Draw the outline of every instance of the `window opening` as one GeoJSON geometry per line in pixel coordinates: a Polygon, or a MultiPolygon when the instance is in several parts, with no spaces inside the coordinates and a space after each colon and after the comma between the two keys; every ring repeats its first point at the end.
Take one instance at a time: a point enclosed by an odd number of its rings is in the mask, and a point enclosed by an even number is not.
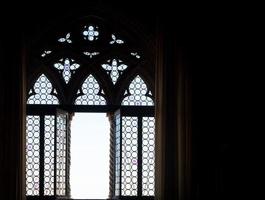
{"type": "Polygon", "coordinates": [[[151,91],[152,82],[144,82],[152,78],[152,67],[145,68],[149,63],[142,51],[142,45],[138,44],[139,40],[132,40],[129,32],[119,30],[110,26],[102,27],[105,22],[97,23],[98,18],[91,21],[85,19],[78,28],[78,23],[73,27],[68,27],[62,31],[57,29],[54,33],[55,41],[47,41],[43,44],[37,44],[32,50],[38,52],[37,58],[42,63],[35,73],[33,66],[27,71],[34,72],[32,76],[41,73],[38,78],[29,76],[31,80],[37,80],[30,84],[28,90],[26,129],[26,193],[28,198],[44,199],[71,198],[71,193],[73,198],[101,198],[128,199],[143,198],[154,199],[154,176],[155,138],[154,128],[155,124],[154,113],[154,97],[151,91]],[[107,136],[99,141],[92,141],[99,135],[90,129],[97,124],[97,128],[103,128],[100,120],[89,124],[96,119],[95,114],[89,122],[84,123],[86,127],[78,131],[74,129],[82,125],[75,125],[80,116],[92,115],[92,112],[102,112],[108,127],[104,132],[107,136]],[[97,147],[103,145],[100,149],[94,150],[91,158],[87,153],[74,153],[75,145],[77,149],[81,147],[82,142],[86,143],[86,138],[81,139],[85,134],[79,136],[83,131],[94,136],[87,141],[93,143],[82,146],[97,147]],[[99,152],[105,148],[105,155],[108,160],[104,170],[98,168],[104,165],[96,164],[100,157],[99,152]],[[87,195],[80,190],[84,186],[83,191],[91,191],[96,192],[98,188],[102,193],[87,195]],[[104,174],[106,183],[97,185],[98,177],[104,174]],[[95,170],[100,170],[96,180],[91,178],[95,170]],[[75,167],[84,167],[86,171],[74,170],[75,167]],[[87,160],[88,164],[78,164],[77,158],[83,162],[87,160]],[[70,113],[75,113],[71,124],[71,117],[70,113]],[[86,173],[90,173],[88,177],[84,178],[86,173]],[[79,145],[74,144],[79,139],[79,145]],[[83,176],[77,176],[78,171],[83,176]],[[106,113],[108,113],[108,120],[106,120],[106,113]],[[87,169],[94,166],[96,169],[87,169]],[[93,160],[93,155],[98,160],[93,160]],[[57,47],[53,46],[56,41],[57,47]],[[85,184],[80,180],[84,179],[85,184]]]}
{"type": "Polygon", "coordinates": [[[71,161],[70,178],[71,194],[71,198],[82,199],[107,199],[109,192],[109,163],[110,129],[110,125],[109,120],[105,113],[75,113],[72,119],[71,124],[71,161]]]}

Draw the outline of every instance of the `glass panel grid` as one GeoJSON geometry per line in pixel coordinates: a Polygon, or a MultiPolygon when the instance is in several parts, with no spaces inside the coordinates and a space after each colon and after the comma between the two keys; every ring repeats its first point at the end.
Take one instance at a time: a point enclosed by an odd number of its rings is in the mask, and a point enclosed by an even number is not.
{"type": "Polygon", "coordinates": [[[59,102],[58,98],[52,93],[55,92],[51,83],[48,79],[43,73],[37,80],[34,85],[33,87],[33,91],[35,92],[30,92],[27,104],[59,104],[59,102]]]}
{"type": "Polygon", "coordinates": [[[130,84],[128,90],[128,92],[126,90],[125,93],[125,97],[122,102],[122,105],[131,106],[153,106],[154,104],[147,86],[141,78],[140,76],[136,76],[136,77],[130,84]],[[128,93],[129,92],[129,94],[128,93]]]}
{"type": "Polygon", "coordinates": [[[153,117],[143,117],[142,124],[142,195],[145,196],[154,196],[155,184],[155,118],[153,117]]]}
{"type": "Polygon", "coordinates": [[[26,195],[33,195],[31,196],[39,195],[39,187],[40,181],[39,183],[40,176],[39,172],[40,160],[40,117],[38,116],[27,116],[26,119],[26,195]]]}
{"type": "Polygon", "coordinates": [[[63,59],[63,58],[59,60],[60,61],[56,63],[55,62],[54,67],[59,70],[60,74],[61,73],[66,84],[70,81],[72,74],[76,73],[75,72],[75,70],[77,70],[80,66],[79,64],[75,63],[75,61],[76,60],[67,58],[63,59]]]}
{"type": "Polygon", "coordinates": [[[128,66],[124,64],[123,65],[121,60],[113,59],[114,60],[109,60],[108,59],[107,64],[102,64],[102,68],[105,69],[105,70],[109,75],[113,83],[113,84],[117,84],[116,83],[119,77],[122,73],[128,66]]]}
{"type": "Polygon", "coordinates": [[[102,95],[101,89],[98,83],[95,78],[91,75],[89,75],[82,85],[82,93],[84,94],[76,98],[75,103],[77,105],[106,105],[106,101],[104,97],[102,95]]]}
{"type": "Polygon", "coordinates": [[[120,194],[120,152],[121,154],[120,147],[120,141],[121,137],[120,132],[120,125],[121,127],[120,120],[120,114],[119,114],[115,116],[116,120],[115,118],[115,196],[119,196],[120,194]]]}
{"type": "Polygon", "coordinates": [[[138,188],[138,127],[138,121],[137,117],[122,117],[122,174],[121,195],[124,196],[137,196],[138,191],[137,186],[138,188]]]}
{"type": "Polygon", "coordinates": [[[45,195],[49,196],[54,195],[54,136],[55,126],[54,128],[55,120],[55,116],[45,116],[44,125],[45,125],[44,130],[44,195],[45,195]]]}
{"type": "Polygon", "coordinates": [[[96,26],[88,25],[90,26],[86,26],[84,27],[83,36],[85,40],[92,41],[97,40],[99,35],[98,27],[96,26]]]}
{"type": "Polygon", "coordinates": [[[57,120],[57,141],[56,148],[57,146],[56,153],[56,194],[60,196],[62,196],[66,194],[66,116],[64,115],[58,115],[57,120]]]}

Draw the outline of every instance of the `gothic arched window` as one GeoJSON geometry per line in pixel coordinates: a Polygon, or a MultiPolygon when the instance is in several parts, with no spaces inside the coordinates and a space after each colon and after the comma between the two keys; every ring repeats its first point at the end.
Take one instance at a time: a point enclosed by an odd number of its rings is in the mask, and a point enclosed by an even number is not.
{"type": "Polygon", "coordinates": [[[110,169],[110,198],[119,199],[125,197],[135,198],[154,197],[154,173],[155,134],[154,103],[154,70],[144,51],[142,42],[138,34],[137,38],[127,27],[112,27],[111,23],[96,17],[90,16],[71,23],[66,23],[52,29],[32,45],[32,61],[28,67],[28,86],[26,132],[26,193],[28,197],[44,198],[57,197],[70,197],[71,193],[69,184],[70,146],[70,126],[71,112],[106,112],[110,118],[112,128],[110,150],[111,154],[110,169]]]}

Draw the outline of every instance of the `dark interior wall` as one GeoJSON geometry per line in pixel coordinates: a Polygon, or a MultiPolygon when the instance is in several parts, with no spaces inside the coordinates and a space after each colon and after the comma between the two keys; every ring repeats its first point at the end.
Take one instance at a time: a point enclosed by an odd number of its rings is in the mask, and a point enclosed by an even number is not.
{"type": "Polygon", "coordinates": [[[23,73],[21,41],[20,33],[13,25],[6,22],[14,22],[11,20],[6,20],[6,18],[1,18],[0,51],[0,119],[0,191],[1,199],[6,199],[10,200],[17,199],[21,200],[24,193],[24,167],[23,163],[25,162],[23,149],[25,144],[24,141],[25,121],[23,120],[24,104],[25,100],[23,94],[24,87],[23,82],[23,73]]]}
{"type": "MultiPolygon", "coordinates": [[[[192,78],[192,183],[192,199],[200,200],[211,199],[237,199],[241,191],[249,187],[250,183],[246,182],[243,175],[246,169],[244,161],[247,151],[239,139],[239,134],[236,128],[238,124],[235,116],[238,111],[238,96],[239,88],[235,78],[238,71],[238,66],[235,60],[238,56],[238,43],[236,22],[230,10],[224,5],[207,8],[202,5],[183,5],[179,3],[173,6],[162,2],[155,5],[142,5],[142,1],[126,2],[112,1],[107,3],[107,7],[115,13],[139,20],[150,34],[155,32],[157,19],[161,21],[170,33],[179,37],[178,44],[183,51],[185,60],[192,78]]],[[[101,6],[102,1],[94,1],[56,4],[46,1],[23,6],[20,10],[16,11],[12,7],[8,7],[8,14],[1,13],[1,37],[0,43],[1,85],[1,119],[1,142],[13,141],[12,134],[17,133],[17,129],[4,128],[10,125],[15,127],[19,125],[17,111],[21,109],[16,99],[19,94],[16,89],[21,83],[20,77],[21,57],[21,46],[25,38],[29,41],[44,25],[50,24],[52,19],[75,13],[85,13],[90,6],[101,6]],[[17,124],[11,123],[14,119],[17,124]],[[9,110],[10,106],[14,109],[9,110]]],[[[7,190],[11,194],[16,184],[14,172],[19,160],[16,156],[15,151],[11,153],[1,149],[1,195],[6,194],[7,190]],[[16,160],[5,160],[12,157],[16,160]]],[[[9,200],[16,198],[10,195],[9,200]]],[[[1,147],[5,146],[1,143],[1,147]]]]}

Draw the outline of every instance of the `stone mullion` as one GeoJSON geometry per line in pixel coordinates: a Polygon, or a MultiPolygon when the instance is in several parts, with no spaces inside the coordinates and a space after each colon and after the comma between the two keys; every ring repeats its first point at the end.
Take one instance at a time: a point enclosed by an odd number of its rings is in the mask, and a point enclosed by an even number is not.
{"type": "Polygon", "coordinates": [[[110,145],[109,162],[109,198],[112,198],[114,196],[115,192],[115,165],[114,167],[115,161],[115,134],[114,130],[115,126],[113,113],[108,113],[108,115],[110,123],[110,145]]]}

